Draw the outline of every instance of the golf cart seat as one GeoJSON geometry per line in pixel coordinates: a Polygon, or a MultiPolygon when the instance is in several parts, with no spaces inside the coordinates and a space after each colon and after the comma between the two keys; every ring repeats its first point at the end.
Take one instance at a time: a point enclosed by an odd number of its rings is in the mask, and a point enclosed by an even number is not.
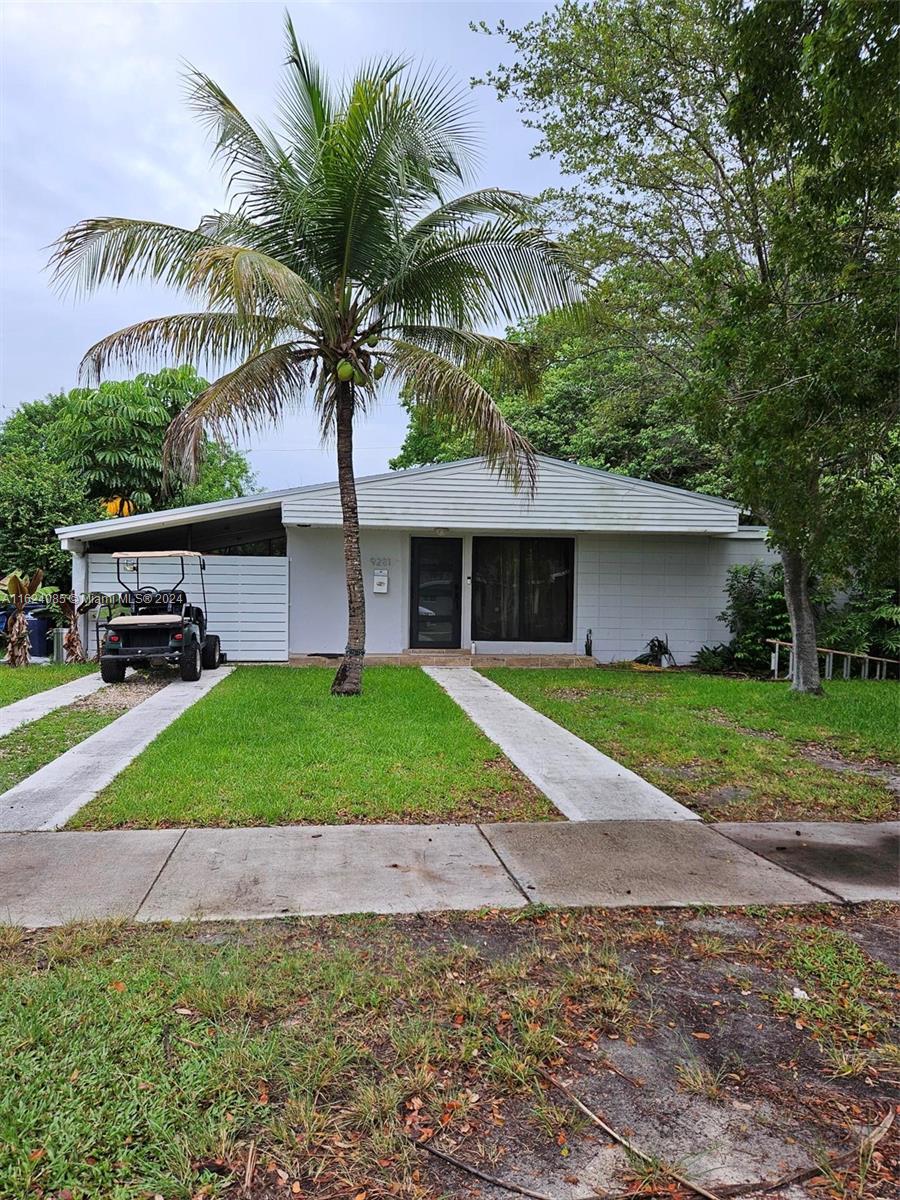
{"type": "Polygon", "coordinates": [[[124,627],[130,627],[142,625],[151,625],[160,626],[167,625],[176,626],[182,623],[180,615],[162,614],[119,615],[109,620],[108,625],[113,628],[124,627]]]}

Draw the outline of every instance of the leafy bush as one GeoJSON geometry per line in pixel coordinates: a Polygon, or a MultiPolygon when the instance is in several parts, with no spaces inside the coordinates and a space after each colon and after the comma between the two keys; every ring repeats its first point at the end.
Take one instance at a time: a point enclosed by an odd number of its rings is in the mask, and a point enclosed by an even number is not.
{"type": "Polygon", "coordinates": [[[694,656],[691,665],[703,671],[712,672],[719,672],[731,668],[734,664],[734,659],[730,644],[720,643],[713,646],[703,645],[694,656]]]}
{"type": "Polygon", "coordinates": [[[852,592],[842,606],[827,612],[819,622],[819,644],[837,649],[886,657],[897,657],[900,653],[900,606],[896,589],[883,588],[868,594],[858,591],[852,592]]]}
{"type": "MultiPolygon", "coordinates": [[[[730,567],[725,589],[729,602],[721,617],[734,636],[728,645],[704,646],[695,656],[692,664],[702,670],[715,671],[732,667],[751,672],[765,672],[769,669],[771,650],[767,638],[791,641],[790,624],[783,592],[783,574],[780,565],[768,566],[762,562],[730,567]]],[[[866,591],[857,589],[846,595],[814,587],[813,600],[817,624],[817,644],[838,650],[892,657],[900,656],[900,606],[896,589],[883,588],[866,591]]]]}
{"type": "Polygon", "coordinates": [[[729,569],[725,590],[729,601],[720,618],[734,635],[729,647],[733,664],[744,671],[764,671],[769,668],[771,649],[765,641],[769,638],[791,641],[790,624],[783,592],[783,573],[780,565],[767,566],[759,561],[748,565],[736,565],[729,569]]]}

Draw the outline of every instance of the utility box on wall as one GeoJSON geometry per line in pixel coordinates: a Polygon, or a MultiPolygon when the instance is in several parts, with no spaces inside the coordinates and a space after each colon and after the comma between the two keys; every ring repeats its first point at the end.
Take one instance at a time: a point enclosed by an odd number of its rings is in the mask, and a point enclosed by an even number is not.
{"type": "Polygon", "coordinates": [[[375,569],[373,573],[373,592],[377,594],[384,594],[388,593],[389,587],[389,573],[387,569],[375,569]]]}

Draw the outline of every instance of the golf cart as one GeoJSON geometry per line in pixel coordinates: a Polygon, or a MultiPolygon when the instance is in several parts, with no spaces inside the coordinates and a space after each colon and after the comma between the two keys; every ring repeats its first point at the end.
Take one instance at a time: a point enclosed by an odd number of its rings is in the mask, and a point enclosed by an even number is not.
{"type": "Polygon", "coordinates": [[[147,551],[142,553],[118,552],[112,556],[116,563],[116,575],[121,588],[119,607],[127,604],[129,612],[114,616],[111,603],[104,606],[107,611],[106,620],[98,620],[98,642],[101,628],[106,631],[99,651],[101,677],[106,683],[122,682],[127,667],[146,663],[157,666],[166,663],[178,664],[183,681],[198,681],[203,669],[216,669],[227,657],[221,652],[219,636],[207,632],[206,622],[205,561],[200,553],[193,551],[147,551]],[[142,559],[171,559],[180,561],[180,578],[165,591],[140,582],[140,563],[142,559]],[[181,588],[186,573],[185,560],[193,560],[197,564],[203,601],[201,606],[190,603],[186,594],[181,588]],[[126,583],[121,574],[124,559],[133,564],[134,582],[126,583]]]}

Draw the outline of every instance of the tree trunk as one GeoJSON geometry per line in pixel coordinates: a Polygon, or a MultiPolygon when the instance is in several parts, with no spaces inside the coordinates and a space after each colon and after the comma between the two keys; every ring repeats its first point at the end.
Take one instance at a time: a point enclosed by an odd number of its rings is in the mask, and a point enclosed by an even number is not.
{"type": "Polygon", "coordinates": [[[809,595],[809,567],[802,552],[791,549],[781,549],[781,556],[784,573],[784,591],[790,621],[793,646],[792,690],[813,695],[823,695],[816,643],[815,617],[809,595]]]}
{"type": "Polygon", "coordinates": [[[365,592],[360,548],[358,508],[353,465],[353,417],[352,384],[339,382],[335,414],[336,420],[338,479],[342,509],[344,552],[348,610],[348,633],[344,657],[332,683],[331,692],[335,695],[356,695],[360,694],[365,644],[365,592]]]}

